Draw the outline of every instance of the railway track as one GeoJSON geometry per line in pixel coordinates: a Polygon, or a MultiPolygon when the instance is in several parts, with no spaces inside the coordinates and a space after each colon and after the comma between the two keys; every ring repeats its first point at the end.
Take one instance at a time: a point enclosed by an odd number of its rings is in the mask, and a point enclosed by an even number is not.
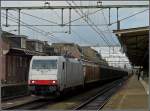
{"type": "MultiPolygon", "coordinates": [[[[81,102],[83,103],[79,105],[72,109],[77,110],[100,110],[107,102],[112,95],[112,93],[113,95],[120,86],[121,88],[122,83],[124,80],[120,79],[122,80],[118,80],[111,83],[109,83],[101,87],[98,94],[91,98],[90,98],[84,102],[81,102]]],[[[59,100],[55,98],[49,99],[38,98],[38,99],[31,101],[28,102],[23,104],[7,108],[3,108],[3,110],[15,110],[13,109],[18,110],[26,110],[39,109],[45,106],[54,104],[60,101],[64,101],[63,100],[59,100]]]]}
{"type": "Polygon", "coordinates": [[[93,97],[90,98],[74,108],[73,110],[99,110],[103,108],[103,107],[108,101],[113,94],[121,87],[124,80],[123,79],[119,79],[121,80],[118,80],[112,83],[106,85],[102,87],[98,94],[93,97]]]}
{"type": "Polygon", "coordinates": [[[37,109],[41,107],[49,104],[50,102],[51,104],[51,101],[41,99],[34,101],[35,102],[25,104],[14,109],[17,109],[15,110],[21,109],[26,110],[37,109]]]}
{"type": "Polygon", "coordinates": [[[38,109],[46,105],[51,104],[55,102],[55,100],[51,99],[42,99],[41,98],[31,101],[29,101],[29,102],[14,106],[6,108],[1,108],[4,110],[15,110],[13,109],[18,110],[20,110],[18,109],[22,110],[20,109],[25,110],[38,109]]]}
{"type": "Polygon", "coordinates": [[[1,101],[13,100],[14,99],[22,97],[29,96],[31,94],[26,94],[17,96],[7,97],[1,98],[1,101]]]}

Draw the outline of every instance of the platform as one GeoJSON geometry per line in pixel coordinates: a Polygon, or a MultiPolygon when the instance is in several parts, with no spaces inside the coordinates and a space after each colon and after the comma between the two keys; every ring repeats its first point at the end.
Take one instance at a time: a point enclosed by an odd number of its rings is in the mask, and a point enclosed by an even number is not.
{"type": "Polygon", "coordinates": [[[1,106],[3,106],[1,108],[3,109],[13,107],[17,105],[19,105],[33,101],[37,100],[38,98],[35,96],[23,96],[25,97],[16,98],[14,99],[1,102],[1,106]]]}
{"type": "Polygon", "coordinates": [[[138,110],[144,111],[142,110],[147,111],[148,109],[148,96],[146,92],[144,87],[140,81],[140,79],[138,82],[137,76],[133,75],[133,76],[129,78],[121,89],[115,94],[114,94],[107,104],[105,105],[103,109],[108,110],[136,110],[140,111],[138,110]]]}
{"type": "Polygon", "coordinates": [[[1,96],[2,100],[3,100],[16,97],[23,95],[27,95],[29,93],[28,88],[27,82],[26,84],[24,83],[20,84],[20,83],[17,84],[2,84],[1,87],[1,96]]]}
{"type": "Polygon", "coordinates": [[[140,81],[142,85],[143,85],[145,90],[148,96],[149,94],[149,87],[148,82],[149,84],[148,78],[149,77],[145,78],[140,78],[140,81]]]}

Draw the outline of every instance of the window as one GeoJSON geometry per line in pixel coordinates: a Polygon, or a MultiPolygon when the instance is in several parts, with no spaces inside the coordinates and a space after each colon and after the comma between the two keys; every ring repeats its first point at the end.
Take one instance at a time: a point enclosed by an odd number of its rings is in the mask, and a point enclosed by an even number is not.
{"type": "Polygon", "coordinates": [[[64,71],[64,69],[65,65],[64,67],[65,63],[63,61],[63,66],[62,67],[64,71]]]}
{"type": "Polygon", "coordinates": [[[32,67],[32,69],[56,69],[57,67],[57,60],[33,60],[32,67]]]}
{"type": "Polygon", "coordinates": [[[22,67],[22,57],[20,57],[20,62],[19,60],[20,64],[19,66],[22,67]]]}

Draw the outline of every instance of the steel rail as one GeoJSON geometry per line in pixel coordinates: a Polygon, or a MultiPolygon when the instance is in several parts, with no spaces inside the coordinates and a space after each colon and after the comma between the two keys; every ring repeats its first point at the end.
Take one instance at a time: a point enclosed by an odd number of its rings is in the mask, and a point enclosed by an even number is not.
{"type": "Polygon", "coordinates": [[[29,96],[29,94],[22,94],[24,95],[13,96],[11,97],[7,97],[1,98],[1,101],[13,100],[14,99],[21,97],[29,96]]]}
{"type": "Polygon", "coordinates": [[[123,80],[121,80],[117,81],[119,80],[115,81],[115,83],[110,83],[112,84],[105,85],[105,87],[104,87],[100,90],[98,94],[93,97],[92,97],[86,101],[82,103],[78,106],[73,109],[75,110],[83,110],[81,109],[86,110],[98,110],[102,109],[102,108],[108,101],[113,94],[118,88],[119,86],[120,88],[120,84],[121,84],[123,80]],[[97,102],[96,100],[95,104],[94,101],[99,98],[102,97],[106,99],[99,101],[100,104],[98,104],[98,107],[95,107],[96,102],[97,102]],[[91,109],[89,108],[91,108],[89,104],[91,104],[93,101],[94,105],[93,103],[94,107],[91,109]],[[106,97],[105,95],[106,93],[106,97]]]}
{"type": "Polygon", "coordinates": [[[34,102],[40,100],[38,99],[34,99],[32,100],[18,105],[6,107],[2,107],[2,110],[10,110],[18,108],[28,104],[30,104],[34,102]]]}
{"type": "Polygon", "coordinates": [[[150,6],[148,5],[136,5],[132,4],[134,5],[102,5],[88,6],[29,6],[31,7],[28,6],[24,7],[26,6],[20,7],[1,7],[2,10],[6,10],[6,9],[10,10],[23,9],[29,10],[32,9],[30,10],[45,9],[89,9],[104,8],[145,8],[150,6]]]}
{"type": "Polygon", "coordinates": [[[46,99],[37,98],[37,99],[32,100],[21,104],[9,107],[3,108],[1,109],[6,110],[25,110],[38,109],[42,107],[47,105],[48,104],[54,103],[56,98],[52,98],[51,101],[50,101],[46,99]]]}
{"type": "Polygon", "coordinates": [[[22,106],[15,108],[17,110],[27,110],[38,109],[44,106],[46,106],[46,105],[51,103],[53,101],[46,101],[38,100],[36,101],[35,101],[31,103],[22,105],[22,106]]]}

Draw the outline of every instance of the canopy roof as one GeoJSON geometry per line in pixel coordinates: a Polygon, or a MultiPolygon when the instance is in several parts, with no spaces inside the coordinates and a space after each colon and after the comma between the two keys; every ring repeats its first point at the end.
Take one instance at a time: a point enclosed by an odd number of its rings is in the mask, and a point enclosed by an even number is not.
{"type": "Polygon", "coordinates": [[[129,60],[132,64],[132,65],[137,66],[142,66],[147,69],[148,69],[148,63],[149,57],[148,59],[149,51],[148,45],[149,41],[149,28],[148,26],[146,27],[141,27],[128,29],[114,30],[114,32],[117,36],[120,42],[123,49],[123,53],[124,51],[129,60]]]}

